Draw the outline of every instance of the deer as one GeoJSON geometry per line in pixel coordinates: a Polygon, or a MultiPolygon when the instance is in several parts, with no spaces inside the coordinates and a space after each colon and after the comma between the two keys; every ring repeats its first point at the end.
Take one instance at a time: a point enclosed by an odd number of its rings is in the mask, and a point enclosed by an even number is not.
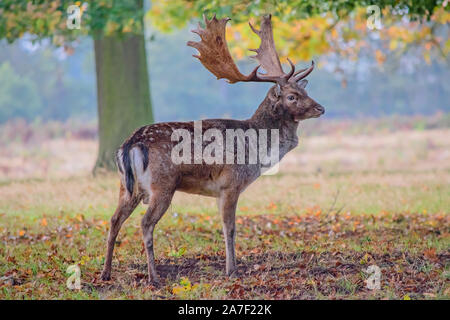
{"type": "MultiPolygon", "coordinates": [[[[142,235],[147,257],[148,284],[160,285],[155,262],[153,234],[156,225],[168,208],[176,191],[212,197],[217,199],[218,210],[222,219],[226,255],[225,260],[226,275],[232,277],[237,275],[235,246],[236,228],[235,218],[237,205],[240,194],[262,174],[263,166],[260,161],[254,164],[244,163],[184,163],[176,164],[172,161],[171,152],[175,145],[171,134],[177,130],[182,129],[194,134],[194,122],[167,122],[152,124],[139,128],[121,145],[116,154],[116,162],[120,177],[119,202],[110,222],[104,266],[101,276],[101,280],[110,280],[114,247],[120,228],[140,202],[149,205],[141,221],[142,235]]],[[[199,23],[198,28],[192,31],[200,36],[200,42],[190,41],[186,44],[197,49],[200,55],[192,55],[199,59],[202,65],[219,79],[226,79],[231,84],[239,82],[268,82],[274,84],[251,118],[245,120],[223,119],[212,119],[202,120],[202,132],[211,128],[223,133],[229,129],[243,130],[256,129],[275,129],[279,131],[278,161],[298,145],[297,129],[300,121],[311,118],[317,118],[324,114],[324,108],[306,94],[305,88],[307,83],[305,78],[314,70],[314,60],[310,67],[295,71],[295,66],[289,58],[290,72],[284,73],[274,42],[271,19],[271,15],[263,16],[259,31],[249,22],[250,29],[261,39],[259,49],[249,49],[257,53],[253,57],[260,63],[248,76],[241,73],[230,54],[225,36],[227,23],[231,18],[217,19],[215,14],[210,20],[204,15],[204,29],[199,23]],[[264,69],[264,73],[259,72],[260,68],[264,69]]]]}

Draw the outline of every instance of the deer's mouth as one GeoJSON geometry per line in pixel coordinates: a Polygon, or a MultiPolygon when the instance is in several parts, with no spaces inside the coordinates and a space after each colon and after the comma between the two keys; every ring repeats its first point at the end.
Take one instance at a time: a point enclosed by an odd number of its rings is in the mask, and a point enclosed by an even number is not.
{"type": "Polygon", "coordinates": [[[324,114],[325,113],[325,109],[321,106],[319,105],[315,107],[314,106],[313,112],[311,116],[308,118],[317,118],[324,114]]]}
{"type": "Polygon", "coordinates": [[[325,108],[320,105],[318,105],[314,107],[307,110],[305,113],[301,114],[294,115],[294,117],[293,117],[295,122],[299,122],[299,121],[308,119],[313,118],[317,118],[324,114],[325,112],[325,108]]]}

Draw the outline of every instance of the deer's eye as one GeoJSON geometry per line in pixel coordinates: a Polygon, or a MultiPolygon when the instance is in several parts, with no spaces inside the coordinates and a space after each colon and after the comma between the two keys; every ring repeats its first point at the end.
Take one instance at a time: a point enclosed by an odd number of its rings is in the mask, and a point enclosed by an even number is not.
{"type": "Polygon", "coordinates": [[[295,96],[293,95],[289,95],[287,98],[288,100],[293,101],[295,98],[295,96]]]}

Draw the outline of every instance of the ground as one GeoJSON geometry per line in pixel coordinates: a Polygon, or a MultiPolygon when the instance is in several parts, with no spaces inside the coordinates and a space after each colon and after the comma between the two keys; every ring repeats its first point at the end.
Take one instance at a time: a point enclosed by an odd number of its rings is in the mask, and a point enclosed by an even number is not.
{"type": "Polygon", "coordinates": [[[221,226],[214,199],[177,193],[171,206],[155,230],[155,250],[162,286],[158,288],[146,285],[146,259],[141,237],[140,221],[145,209],[142,204],[126,222],[119,235],[113,262],[112,280],[107,282],[99,280],[104,258],[105,244],[110,218],[115,208],[119,180],[117,174],[100,174],[94,177],[88,172],[95,160],[96,141],[89,133],[38,138],[32,133],[24,140],[12,142],[0,151],[0,299],[94,299],[139,298],[175,299],[179,298],[262,299],[450,299],[450,214],[450,129],[440,128],[429,130],[414,129],[388,130],[355,134],[344,129],[309,136],[307,128],[301,131],[300,146],[283,160],[278,174],[262,177],[240,196],[237,214],[237,245],[238,275],[230,279],[224,275],[225,257],[221,226]],[[70,276],[66,269],[75,264],[81,268],[81,289],[69,290],[66,283],[70,276]],[[380,289],[368,289],[366,280],[375,275],[367,270],[373,264],[380,268],[380,289]]]}

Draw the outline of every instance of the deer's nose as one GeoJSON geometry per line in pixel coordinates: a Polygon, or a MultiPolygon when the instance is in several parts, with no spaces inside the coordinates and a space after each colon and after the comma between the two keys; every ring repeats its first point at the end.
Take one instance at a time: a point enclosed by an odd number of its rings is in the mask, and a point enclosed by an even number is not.
{"type": "Polygon", "coordinates": [[[319,113],[320,111],[322,115],[323,113],[324,115],[325,111],[324,107],[318,104],[315,106],[315,108],[319,113]]]}

